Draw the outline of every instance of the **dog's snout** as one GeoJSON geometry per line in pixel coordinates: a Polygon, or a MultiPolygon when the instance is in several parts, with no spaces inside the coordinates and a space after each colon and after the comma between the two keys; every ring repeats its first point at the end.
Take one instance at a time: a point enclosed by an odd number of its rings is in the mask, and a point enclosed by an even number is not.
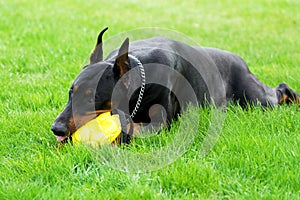
{"type": "Polygon", "coordinates": [[[51,129],[55,135],[60,136],[65,136],[67,134],[68,130],[68,129],[67,125],[62,123],[57,122],[53,124],[51,129]]]}

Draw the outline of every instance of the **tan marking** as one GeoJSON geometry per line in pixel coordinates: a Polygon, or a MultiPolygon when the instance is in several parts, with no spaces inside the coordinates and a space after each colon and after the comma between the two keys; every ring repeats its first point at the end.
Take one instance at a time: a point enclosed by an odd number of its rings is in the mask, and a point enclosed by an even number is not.
{"type": "MultiPolygon", "coordinates": [[[[133,133],[132,137],[136,137],[138,133],[141,126],[143,126],[143,123],[133,123],[133,133]]],[[[127,132],[129,132],[130,128],[130,124],[127,124],[127,132]]]]}
{"type": "Polygon", "coordinates": [[[84,115],[74,115],[70,118],[69,123],[69,128],[70,134],[72,134],[82,126],[88,122],[98,116],[96,114],[95,112],[93,113],[92,113],[84,115]],[[76,123],[75,121],[76,118],[76,123]]]}
{"type": "Polygon", "coordinates": [[[110,101],[106,103],[106,106],[111,109],[112,107],[112,102],[110,101]]]}
{"type": "Polygon", "coordinates": [[[75,85],[73,89],[73,92],[76,92],[78,90],[79,86],[77,85],[75,85]]]}
{"type": "Polygon", "coordinates": [[[111,112],[111,109],[106,109],[104,110],[97,110],[85,113],[87,114],[85,115],[97,115],[97,116],[103,113],[107,112],[111,112]]]}
{"type": "Polygon", "coordinates": [[[77,130],[75,124],[74,119],[72,116],[69,121],[69,128],[70,136],[72,134],[77,130]]]}
{"type": "Polygon", "coordinates": [[[92,90],[91,89],[87,89],[85,92],[86,95],[91,95],[92,94],[92,90]]]}
{"type": "Polygon", "coordinates": [[[279,104],[281,104],[285,102],[289,99],[287,95],[283,95],[283,97],[279,100],[279,104]]]}
{"type": "Polygon", "coordinates": [[[129,69],[128,65],[129,67],[128,56],[124,62],[122,58],[117,59],[116,63],[118,68],[119,68],[120,73],[120,77],[121,77],[130,70],[129,69]]]}

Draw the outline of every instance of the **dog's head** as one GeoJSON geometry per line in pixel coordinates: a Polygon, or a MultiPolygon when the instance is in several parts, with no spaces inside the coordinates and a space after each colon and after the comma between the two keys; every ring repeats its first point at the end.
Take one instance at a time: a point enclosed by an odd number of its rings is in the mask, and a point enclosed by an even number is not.
{"type": "Polygon", "coordinates": [[[300,98],[299,94],[298,94],[290,88],[287,84],[284,83],[280,83],[276,88],[277,95],[278,99],[278,103],[281,104],[285,103],[289,104],[291,103],[295,103],[300,105],[300,98]]]}
{"type": "MultiPolygon", "coordinates": [[[[128,52],[129,42],[128,37],[123,43],[117,52],[116,58],[112,60],[103,61],[102,37],[107,28],[106,28],[99,33],[96,46],[90,57],[90,63],[84,67],[73,83],[69,91],[69,99],[65,108],[58,116],[55,120],[52,126],[52,130],[59,142],[63,142],[80,127],[101,113],[109,111],[112,108],[111,97],[113,89],[116,83],[122,76],[128,72],[130,67],[129,65],[128,52]]],[[[124,80],[124,87],[126,84],[124,80]]]]}

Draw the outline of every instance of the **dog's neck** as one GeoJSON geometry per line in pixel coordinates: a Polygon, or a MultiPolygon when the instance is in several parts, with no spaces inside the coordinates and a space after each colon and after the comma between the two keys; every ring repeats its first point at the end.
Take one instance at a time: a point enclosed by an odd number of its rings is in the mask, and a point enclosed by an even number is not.
{"type": "Polygon", "coordinates": [[[131,118],[133,119],[137,113],[139,108],[142,101],[145,90],[146,81],[145,70],[143,64],[141,62],[136,56],[130,54],[128,55],[137,65],[137,69],[138,69],[141,81],[140,89],[137,101],[136,102],[135,106],[131,114],[130,115],[131,118]]]}

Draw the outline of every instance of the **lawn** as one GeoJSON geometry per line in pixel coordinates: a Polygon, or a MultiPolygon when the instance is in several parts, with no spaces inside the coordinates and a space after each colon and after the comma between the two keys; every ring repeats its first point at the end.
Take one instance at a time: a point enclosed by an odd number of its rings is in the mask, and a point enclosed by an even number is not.
{"type": "MultiPolygon", "coordinates": [[[[67,145],[63,148],[56,148],[57,142],[50,129],[52,122],[66,104],[70,85],[83,66],[88,62],[89,55],[95,44],[98,32],[108,26],[104,41],[120,33],[144,27],[155,27],[177,31],[194,41],[199,45],[215,47],[231,51],[241,56],[249,65],[250,70],[264,83],[273,87],[284,81],[300,93],[300,42],[299,38],[300,26],[299,0],[282,1],[261,0],[249,1],[228,0],[212,1],[203,0],[193,1],[153,1],[141,2],[136,0],[116,1],[71,0],[54,1],[44,0],[38,1],[0,0],[0,81],[1,87],[0,100],[0,199],[300,199],[300,123],[299,106],[282,106],[271,110],[263,111],[257,107],[247,110],[234,106],[229,107],[223,122],[222,131],[216,144],[206,156],[202,155],[203,133],[209,129],[210,113],[205,110],[194,110],[192,115],[200,118],[198,129],[185,124],[187,133],[197,133],[186,149],[169,164],[141,172],[134,171],[126,172],[118,170],[123,167],[108,165],[96,154],[83,147],[67,145]]],[[[127,149],[119,149],[132,155],[154,151],[167,144],[170,140],[178,137],[175,133],[179,125],[175,123],[170,132],[166,131],[149,139],[136,139],[127,149]]],[[[189,122],[193,124],[192,117],[189,122]]]]}

